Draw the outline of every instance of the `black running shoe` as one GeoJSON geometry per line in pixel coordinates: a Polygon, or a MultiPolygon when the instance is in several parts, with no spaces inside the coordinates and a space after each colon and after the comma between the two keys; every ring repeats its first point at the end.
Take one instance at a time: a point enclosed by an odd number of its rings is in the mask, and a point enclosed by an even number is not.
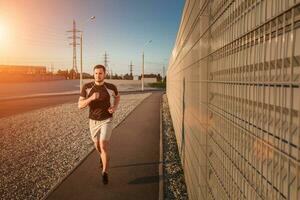
{"type": "Polygon", "coordinates": [[[102,181],[104,185],[108,184],[108,173],[104,172],[102,172],[102,181]]]}

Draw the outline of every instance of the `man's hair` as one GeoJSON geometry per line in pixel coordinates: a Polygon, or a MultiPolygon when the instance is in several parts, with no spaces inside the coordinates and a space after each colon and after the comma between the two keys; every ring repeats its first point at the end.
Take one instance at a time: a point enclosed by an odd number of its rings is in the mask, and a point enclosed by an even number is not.
{"type": "Polygon", "coordinates": [[[103,69],[104,72],[106,72],[106,68],[102,65],[96,65],[96,67],[95,65],[93,70],[98,69],[103,69]]]}

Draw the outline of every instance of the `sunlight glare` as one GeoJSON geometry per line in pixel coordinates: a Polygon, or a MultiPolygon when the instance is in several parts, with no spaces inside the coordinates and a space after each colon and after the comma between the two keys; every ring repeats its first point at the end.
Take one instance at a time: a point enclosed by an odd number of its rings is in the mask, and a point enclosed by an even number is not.
{"type": "Polygon", "coordinates": [[[0,21],[0,44],[4,44],[2,43],[6,42],[7,38],[7,34],[8,36],[7,32],[7,28],[4,23],[1,23],[0,21]]]}

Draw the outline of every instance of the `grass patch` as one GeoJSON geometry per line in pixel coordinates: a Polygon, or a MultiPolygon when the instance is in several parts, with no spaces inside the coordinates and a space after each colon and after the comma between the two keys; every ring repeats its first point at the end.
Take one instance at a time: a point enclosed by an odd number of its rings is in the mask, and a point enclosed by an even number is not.
{"type": "Polygon", "coordinates": [[[166,89],[166,82],[157,82],[153,83],[149,83],[148,86],[155,88],[166,89]]]}

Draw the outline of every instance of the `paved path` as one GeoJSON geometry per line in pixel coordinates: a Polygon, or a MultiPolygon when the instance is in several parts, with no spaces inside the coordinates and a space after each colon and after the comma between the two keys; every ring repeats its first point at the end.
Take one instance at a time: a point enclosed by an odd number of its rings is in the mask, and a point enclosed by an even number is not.
{"type": "Polygon", "coordinates": [[[111,138],[111,168],[109,172],[109,185],[103,185],[101,180],[99,168],[98,164],[99,160],[97,152],[94,150],[69,176],[48,196],[47,200],[62,199],[87,199],[91,200],[96,199],[107,200],[114,199],[118,200],[133,199],[147,199],[151,200],[158,199],[159,195],[159,158],[160,126],[160,103],[162,92],[155,92],[141,103],[120,125],[113,130],[113,134],[111,138]]]}

